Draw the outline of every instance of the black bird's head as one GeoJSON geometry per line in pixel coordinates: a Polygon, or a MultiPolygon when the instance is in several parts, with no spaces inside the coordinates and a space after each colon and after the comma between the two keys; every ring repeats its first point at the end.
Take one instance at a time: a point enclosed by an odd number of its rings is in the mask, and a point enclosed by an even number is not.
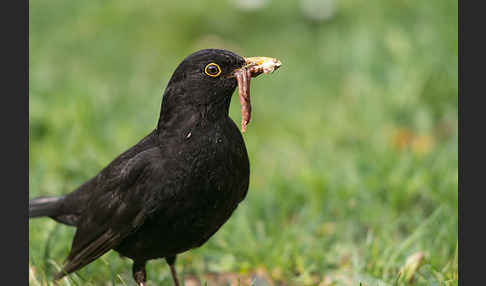
{"type": "Polygon", "coordinates": [[[183,60],[176,69],[171,78],[168,84],[168,89],[173,86],[182,87],[190,98],[185,99],[198,104],[205,104],[210,103],[215,100],[221,100],[221,98],[231,96],[236,87],[237,83],[232,73],[237,69],[243,67],[246,63],[244,58],[230,51],[218,49],[205,49],[196,52],[190,55],[183,60]]]}
{"type": "MultiPolygon", "coordinates": [[[[245,85],[244,92],[239,91],[241,100],[241,94],[246,92],[249,106],[249,84],[251,76],[256,76],[262,73],[262,69],[254,69],[262,64],[254,59],[269,59],[267,58],[244,58],[230,51],[219,49],[204,49],[187,56],[178,66],[174,72],[164,92],[158,129],[187,121],[189,123],[203,118],[209,121],[228,115],[231,97],[237,85],[245,85]]],[[[275,69],[280,66],[280,62],[276,61],[275,69]]]]}

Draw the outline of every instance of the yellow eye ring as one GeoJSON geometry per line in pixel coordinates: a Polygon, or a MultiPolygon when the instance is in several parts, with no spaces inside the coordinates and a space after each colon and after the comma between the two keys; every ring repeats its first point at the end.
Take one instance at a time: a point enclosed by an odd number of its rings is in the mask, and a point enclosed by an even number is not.
{"type": "Polygon", "coordinates": [[[212,77],[216,77],[220,75],[221,73],[221,69],[218,64],[215,63],[211,63],[207,65],[204,70],[205,74],[212,77]],[[215,66],[217,70],[214,69],[215,66]]]}

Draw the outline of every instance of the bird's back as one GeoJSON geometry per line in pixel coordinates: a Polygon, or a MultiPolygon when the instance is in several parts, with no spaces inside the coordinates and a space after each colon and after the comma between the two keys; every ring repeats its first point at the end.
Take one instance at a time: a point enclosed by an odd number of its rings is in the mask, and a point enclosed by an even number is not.
{"type": "Polygon", "coordinates": [[[83,213],[89,204],[90,199],[95,197],[105,196],[111,192],[115,191],[119,185],[122,172],[121,171],[125,166],[129,160],[144,151],[148,149],[152,148],[158,144],[156,133],[155,129],[136,144],[121,154],[112,161],[95,176],[85,182],[75,190],[64,197],[60,209],[61,217],[66,216],[75,222],[79,221],[79,216],[83,213]]]}

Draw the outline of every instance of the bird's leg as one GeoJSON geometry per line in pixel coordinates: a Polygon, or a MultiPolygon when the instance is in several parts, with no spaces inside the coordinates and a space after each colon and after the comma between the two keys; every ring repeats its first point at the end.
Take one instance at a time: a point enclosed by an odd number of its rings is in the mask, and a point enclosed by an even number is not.
{"type": "Polygon", "coordinates": [[[175,286],[180,286],[177,276],[176,270],[175,268],[175,264],[176,256],[171,256],[173,257],[167,257],[165,258],[170,267],[171,273],[174,283],[175,286]]]}
{"type": "Polygon", "coordinates": [[[141,262],[139,261],[134,261],[132,268],[132,271],[133,277],[136,282],[138,286],[146,286],[146,271],[145,269],[146,261],[141,262]]]}

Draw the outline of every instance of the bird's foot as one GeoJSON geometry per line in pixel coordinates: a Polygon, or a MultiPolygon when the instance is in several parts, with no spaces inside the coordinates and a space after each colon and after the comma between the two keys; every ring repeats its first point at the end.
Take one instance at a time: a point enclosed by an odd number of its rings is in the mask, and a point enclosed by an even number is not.
{"type": "Polygon", "coordinates": [[[132,271],[133,277],[138,286],[146,286],[146,273],[145,266],[146,262],[139,262],[135,261],[133,264],[132,271]]]}

